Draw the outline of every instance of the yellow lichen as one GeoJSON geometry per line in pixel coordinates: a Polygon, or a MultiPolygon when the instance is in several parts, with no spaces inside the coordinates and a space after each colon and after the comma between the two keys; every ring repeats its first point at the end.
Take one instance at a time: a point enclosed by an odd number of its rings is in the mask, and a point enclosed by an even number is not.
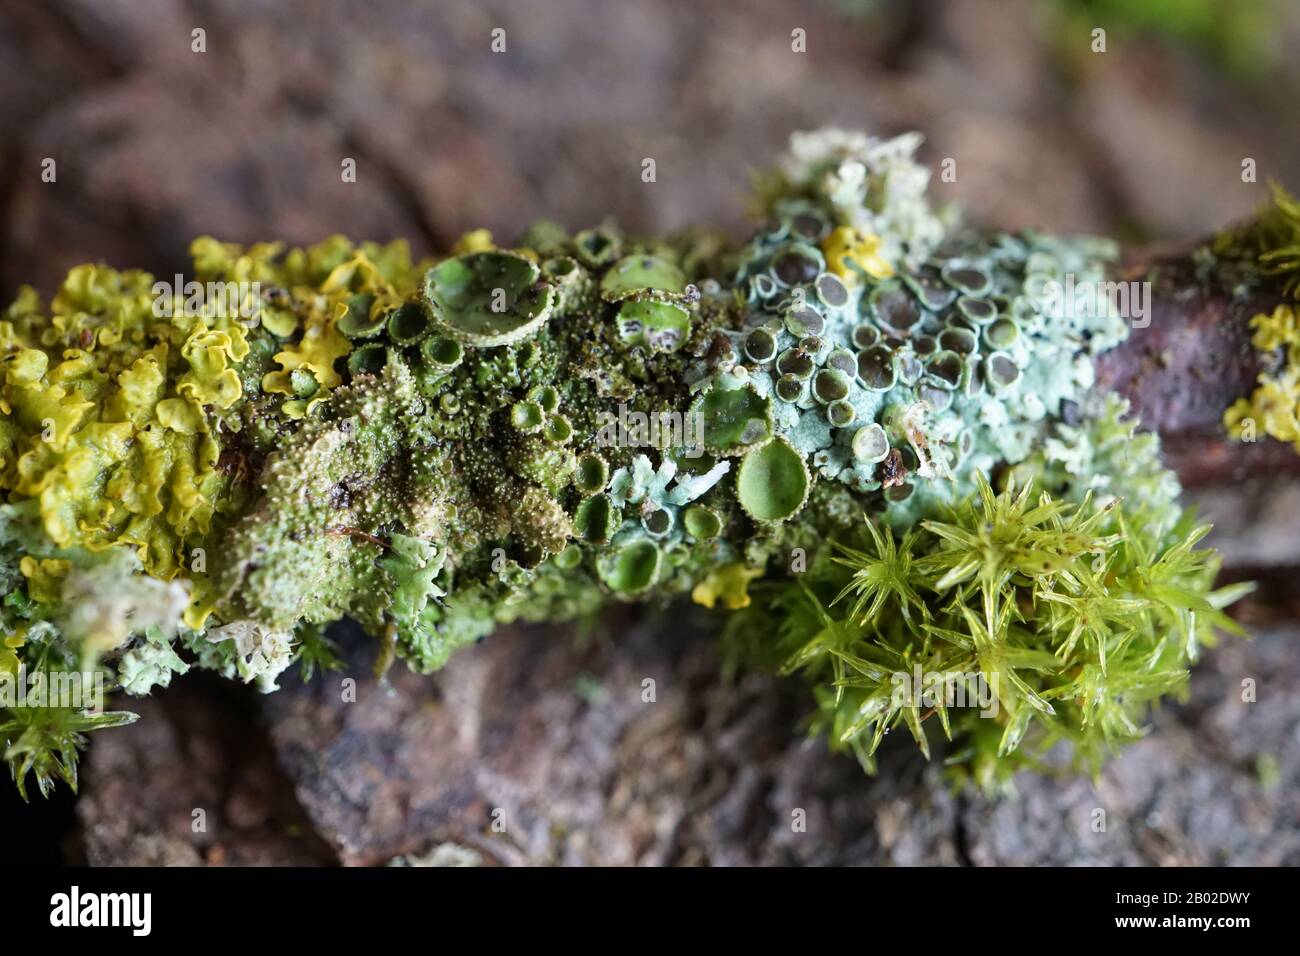
{"type": "MultiPolygon", "coordinates": [[[[0,487],[13,498],[36,498],[43,527],[54,547],[100,551],[118,544],[135,548],[147,572],[167,579],[180,573],[186,539],[206,533],[226,482],[215,469],[219,453],[207,408],[229,408],[243,392],[234,367],[248,352],[244,328],[236,318],[201,310],[196,314],[155,314],[152,276],[137,272],[120,273],[102,266],[80,266],[72,270],[44,316],[39,297],[25,291],[0,324],[0,342],[5,344],[0,400],[0,487]]],[[[36,597],[47,590],[41,564],[23,568],[36,597]]]]}
{"type": "Polygon", "coordinates": [[[749,606],[751,600],[748,590],[749,582],[762,576],[764,572],[762,568],[751,568],[737,562],[711,570],[701,581],[696,584],[692,592],[692,600],[696,603],[712,609],[719,599],[728,610],[736,610],[749,606]]]}
{"type": "Polygon", "coordinates": [[[462,234],[449,251],[453,257],[477,252],[492,251],[496,249],[491,232],[483,227],[462,234]]]}
{"type": "Polygon", "coordinates": [[[196,631],[202,630],[215,609],[220,595],[210,577],[198,576],[191,580],[192,587],[189,603],[182,616],[183,624],[196,631]]]}
{"type": "Polygon", "coordinates": [[[298,368],[310,371],[318,386],[316,393],[308,403],[294,398],[284,403],[282,410],[289,418],[299,418],[317,404],[327,399],[329,391],[342,383],[342,379],[334,367],[335,361],[347,355],[351,349],[351,342],[335,328],[336,318],[313,314],[297,344],[276,354],[273,358],[282,366],[282,370],[268,373],[262,379],[261,387],[265,392],[292,395],[291,373],[298,368]]]}
{"type": "Polygon", "coordinates": [[[44,603],[53,603],[58,600],[62,585],[62,581],[70,568],[70,562],[64,559],[38,559],[31,556],[23,556],[19,565],[21,573],[27,578],[29,595],[33,600],[44,603]]]}
{"type": "Polygon", "coordinates": [[[1272,313],[1256,315],[1251,321],[1251,327],[1254,331],[1252,338],[1252,344],[1261,351],[1270,351],[1280,348],[1300,344],[1300,325],[1294,309],[1287,305],[1278,305],[1272,313]]]}
{"type": "Polygon", "coordinates": [[[862,273],[876,279],[885,279],[893,277],[895,273],[894,266],[880,253],[883,243],[880,236],[848,226],[841,226],[832,231],[823,242],[822,249],[829,269],[850,285],[860,283],[862,273]]]}
{"type": "MultiPolygon", "coordinates": [[[[316,406],[328,399],[330,391],[343,382],[334,364],[350,352],[353,344],[337,329],[337,322],[348,312],[353,297],[359,294],[374,296],[369,313],[373,318],[382,316],[398,308],[415,290],[424,265],[412,266],[408,244],[398,241],[382,246],[367,242],[356,248],[339,236],[306,250],[292,250],[286,258],[281,278],[292,285],[295,300],[306,306],[306,315],[296,342],[274,355],[281,368],[266,374],[261,381],[262,391],[290,396],[281,406],[282,414],[295,419],[304,417],[316,406]],[[316,384],[308,399],[294,388],[292,373],[299,368],[310,373],[316,384]]],[[[299,322],[289,313],[264,313],[263,320],[269,330],[281,338],[292,338],[299,322]]]]}
{"type": "Polygon", "coordinates": [[[244,327],[236,325],[226,330],[197,326],[181,348],[181,355],[191,367],[177,382],[177,392],[192,399],[199,405],[214,405],[222,409],[230,408],[242,395],[242,384],[238,374],[230,365],[243,361],[249,350],[244,327]]]}
{"type": "Polygon", "coordinates": [[[1278,440],[1292,443],[1300,453],[1300,318],[1290,305],[1280,305],[1270,314],[1260,313],[1251,319],[1252,343],[1256,349],[1265,352],[1284,350],[1282,364],[1276,370],[1260,374],[1256,388],[1249,399],[1241,398],[1225,411],[1223,421],[1228,433],[1235,438],[1251,437],[1259,430],[1278,440]]]}
{"type": "Polygon", "coordinates": [[[17,674],[21,663],[17,652],[26,642],[26,632],[28,627],[24,624],[20,624],[11,634],[0,641],[0,673],[7,674],[17,674]]]}

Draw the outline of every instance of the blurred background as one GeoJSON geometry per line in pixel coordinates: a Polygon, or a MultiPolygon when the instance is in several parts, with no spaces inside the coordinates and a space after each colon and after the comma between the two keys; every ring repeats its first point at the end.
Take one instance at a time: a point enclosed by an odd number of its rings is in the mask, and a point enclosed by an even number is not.
{"type": "MultiPolygon", "coordinates": [[[[445,248],[466,230],[484,225],[506,240],[541,215],[578,229],[610,217],[645,233],[704,223],[744,236],[750,173],[773,162],[792,131],[833,124],[885,135],[921,129],[924,161],[956,160],[957,181],[931,187],[981,225],[1112,234],[1131,244],[1194,239],[1248,213],[1267,198],[1268,179],[1300,188],[1300,5],[1292,0],[748,0],[733,2],[554,0],[0,0],[0,298],[29,282],[50,294],[72,264],[98,260],[166,275],[186,267],[188,242],[199,233],[237,241],[407,237],[419,254],[445,248]],[[641,182],[643,158],[656,159],[657,182],[641,182]],[[342,182],[341,162],[356,160],[356,183],[342,182]],[[1257,182],[1242,182],[1244,159],[1255,160],[1257,182]],[[56,182],[42,181],[44,160],[55,160],[56,182]]],[[[580,642],[540,629],[497,635],[431,680],[395,674],[396,695],[367,682],[358,704],[342,709],[327,682],[263,697],[199,676],[132,707],[145,718],[131,728],[99,735],[83,768],[82,793],[24,808],[0,786],[0,814],[21,819],[22,858],[99,863],[380,863],[404,853],[503,863],[1300,863],[1300,669],[1291,632],[1225,646],[1195,672],[1190,703],[1159,714],[1156,733],[1111,765],[1102,782],[1026,780],[1020,801],[995,803],[945,790],[937,767],[886,747],[881,777],[866,782],[855,765],[801,740],[799,690],[756,676],[721,682],[710,635],[648,614],[610,625],[614,640],[580,642]],[[1242,674],[1258,674],[1268,707],[1244,708],[1235,694],[1242,674]],[[506,838],[487,831],[488,812],[502,806],[514,824],[506,838]],[[645,675],[660,679],[660,702],[648,711],[638,696],[645,675]],[[1089,828],[1095,806],[1108,807],[1116,823],[1104,834],[1089,828]],[[790,833],[791,806],[808,811],[808,838],[790,833]],[[209,828],[193,830],[193,809],[205,808],[209,828]]],[[[348,669],[364,679],[374,651],[352,641],[348,669]]],[[[1263,548],[1247,535],[1236,548],[1245,564],[1263,548]]]]}
{"type": "Polygon", "coordinates": [[[1267,178],[1300,185],[1300,124],[1293,123],[1300,83],[1300,3],[1278,0],[746,0],[735,2],[548,0],[364,0],[326,3],[297,0],[0,0],[0,292],[7,298],[22,281],[50,289],[73,263],[96,260],[168,273],[183,265],[189,239],[205,233],[232,240],[312,242],[338,230],[357,238],[408,237],[421,252],[446,246],[465,230],[483,225],[508,238],[542,214],[581,228],[611,216],[637,231],[658,231],[700,222],[744,233],[749,172],[773,162],[791,131],[833,124],[888,134],[919,128],[927,137],[924,160],[956,159],[957,182],[934,184],[937,198],[958,200],[975,222],[1114,234],[1131,241],[1192,237],[1247,212],[1264,198],[1267,178]],[[640,162],[656,159],[657,183],[642,184],[640,162]],[[1258,184],[1242,183],[1241,161],[1257,162],[1258,184]],[[340,162],[356,159],[357,182],[341,182],[340,162]],[[57,184],[41,181],[43,159],[56,160],[57,184]],[[505,30],[505,52],[491,50],[494,29],[505,30]],[[203,29],[206,53],[192,52],[194,29],[203,29]],[[795,29],[804,31],[805,53],[791,52],[795,29]],[[1105,30],[1105,53],[1093,52],[1095,28],[1105,30]]]}

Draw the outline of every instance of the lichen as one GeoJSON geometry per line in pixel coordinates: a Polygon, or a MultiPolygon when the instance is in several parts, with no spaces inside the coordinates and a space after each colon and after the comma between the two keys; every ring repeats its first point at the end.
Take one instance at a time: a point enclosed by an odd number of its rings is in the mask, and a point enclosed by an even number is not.
{"type": "MultiPolygon", "coordinates": [[[[749,659],[807,673],[833,742],[869,759],[874,739],[915,709],[876,709],[872,660],[977,663],[1007,679],[1004,721],[959,722],[981,782],[1001,778],[1036,719],[1043,739],[1074,739],[1091,764],[1099,742],[1129,737],[1139,712],[1117,698],[1171,690],[1226,595],[1210,596],[1213,560],[1189,550],[1201,532],[1182,523],[1175,484],[1116,404],[1093,394],[1092,357],[1124,339],[1125,323],[1109,309],[1072,311],[1049,293],[1053,281],[1102,279],[1115,249],[1101,240],[948,231],[950,217],[929,207],[914,135],[889,141],[829,130],[798,137],[759,197],[768,220],[738,249],[696,232],[657,242],[606,225],[572,234],[539,222],[512,247],[476,230],[440,260],[414,264],[405,243],[356,244],[337,236],[305,249],[196,240],[191,249],[196,282],[238,284],[247,315],[174,291],[159,299],[151,275],[90,266],[75,268],[48,308],[27,288],[0,320],[0,485],[10,502],[0,507],[1,666],[103,667],[114,685],[136,695],[199,666],[270,690],[296,660],[306,672],[337,665],[322,628],[347,616],[381,640],[380,667],[397,657],[424,673],[507,621],[555,621],[593,615],[612,601],[667,601],[687,596],[754,621],[749,659]],[[1099,629],[1122,609],[1145,622],[1144,643],[1113,647],[1099,629]],[[991,493],[987,476],[1006,473],[1053,501],[991,493]],[[1010,599],[1024,587],[1042,599],[1031,613],[1010,599]],[[97,634],[72,603],[107,614],[97,634]],[[1110,554],[1123,589],[1091,564],[1110,554]],[[1126,684],[1135,669],[1156,666],[1160,679],[1126,684]],[[1153,645],[1160,627],[1185,639],[1153,645]],[[1071,620],[1100,622],[1073,636],[1071,620]]],[[[80,717],[10,721],[10,765],[46,784],[72,772],[80,717]]]]}
{"type": "Polygon", "coordinates": [[[72,270],[47,313],[37,296],[22,294],[0,324],[5,376],[0,391],[0,487],[15,498],[37,500],[50,547],[102,551],[116,545],[133,546],[148,573],[168,579],[182,573],[188,544],[198,543],[209,531],[229,483],[217,467],[221,448],[215,434],[217,413],[234,405],[243,393],[235,366],[249,355],[244,328],[232,320],[199,311],[160,319],[153,314],[149,275],[84,265],[72,270]]]}
{"type": "Polygon", "coordinates": [[[1288,442],[1300,453],[1300,322],[1293,307],[1287,304],[1279,304],[1272,313],[1259,313],[1250,320],[1253,347],[1268,357],[1268,365],[1258,378],[1257,386],[1248,398],[1240,398],[1224,412],[1223,423],[1229,435],[1239,439],[1247,437],[1253,441],[1259,430],[1279,441],[1288,442]]]}

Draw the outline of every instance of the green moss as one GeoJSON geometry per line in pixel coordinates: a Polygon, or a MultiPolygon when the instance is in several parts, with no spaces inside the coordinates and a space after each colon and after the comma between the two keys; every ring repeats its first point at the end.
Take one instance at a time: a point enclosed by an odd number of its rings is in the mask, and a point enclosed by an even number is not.
{"type": "Polygon", "coordinates": [[[836,749],[849,750],[869,769],[886,732],[904,727],[928,758],[935,740],[946,740],[949,768],[991,790],[1005,788],[1018,769],[1035,766],[1048,749],[1064,741],[1080,767],[1096,772],[1107,753],[1140,736],[1149,703],[1181,688],[1200,645],[1213,642],[1215,629],[1239,630],[1219,609],[1240,595],[1241,588],[1209,591],[1218,564],[1211,552],[1193,550],[1207,529],[1180,523],[1164,531],[1132,521],[1116,499],[1101,507],[1089,496],[1076,504],[1038,495],[1032,485],[998,495],[982,483],[976,495],[955,507],[943,521],[926,522],[897,541],[888,530],[863,524],[798,580],[756,586],[754,604],[727,622],[732,652],[812,681],[819,729],[836,749]]]}
{"type": "Polygon", "coordinates": [[[1284,295],[1300,299],[1300,201],[1279,184],[1274,183],[1272,202],[1262,208],[1252,220],[1217,236],[1211,247],[1214,255],[1227,260],[1246,263],[1254,272],[1280,283],[1284,295]]]}

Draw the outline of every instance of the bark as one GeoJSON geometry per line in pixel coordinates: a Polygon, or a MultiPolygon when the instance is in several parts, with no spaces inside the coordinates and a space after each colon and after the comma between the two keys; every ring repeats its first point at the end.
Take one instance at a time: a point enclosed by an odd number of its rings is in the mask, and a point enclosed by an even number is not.
{"type": "Polygon", "coordinates": [[[1167,461],[1178,472],[1185,487],[1192,490],[1238,484],[1256,477],[1300,476],[1300,457],[1287,445],[1268,440],[1251,443],[1229,440],[1222,426],[1223,411],[1239,397],[1249,395],[1263,366],[1261,356],[1250,344],[1249,318],[1262,311],[1271,311],[1280,299],[1275,289],[1263,288],[1237,296],[1225,285],[1198,280],[1191,258],[1194,245],[1174,252],[1130,254],[1117,279],[1152,280],[1152,307],[1148,325],[1134,329],[1124,345],[1100,357],[1098,385],[1128,396],[1144,427],[1161,434],[1167,461]]]}
{"type": "Polygon", "coordinates": [[[1300,743],[1292,731],[1300,717],[1300,664],[1292,651],[1296,631],[1264,631],[1211,652],[1193,674],[1189,701],[1157,714],[1150,735],[1109,764],[1096,787],[1085,779],[1021,775],[1016,798],[996,800],[947,788],[939,765],[925,762],[906,738],[886,742],[877,778],[803,737],[797,726],[807,704],[793,683],[748,675],[732,685],[720,679],[712,631],[651,615],[585,645],[564,629],[507,630],[466,652],[432,680],[401,673],[387,689],[367,678],[373,644],[358,639],[346,673],[359,679],[356,703],[343,703],[339,674],[265,698],[263,716],[283,776],[269,789],[261,770],[237,772],[216,792],[211,775],[187,772],[196,754],[154,742],[184,739],[177,722],[225,720],[229,703],[183,689],[160,714],[150,707],[147,735],[122,733],[92,750],[80,812],[91,863],[318,862],[313,842],[270,809],[292,791],[311,826],[344,864],[375,864],[448,844],[470,851],[484,864],[873,864],[1223,864],[1300,864],[1300,743]],[[207,835],[188,833],[191,807],[227,808],[207,835]],[[1245,678],[1257,681],[1258,703],[1240,699],[1245,678]],[[656,680],[655,701],[642,700],[642,681],[656,680]]]}

